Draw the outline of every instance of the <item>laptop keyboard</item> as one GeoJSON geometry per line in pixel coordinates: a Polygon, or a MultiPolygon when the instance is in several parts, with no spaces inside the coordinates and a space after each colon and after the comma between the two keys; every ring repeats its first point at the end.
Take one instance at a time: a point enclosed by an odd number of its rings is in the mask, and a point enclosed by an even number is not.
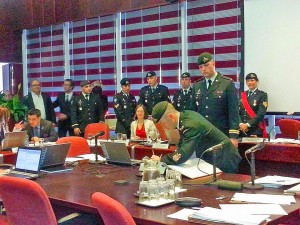
{"type": "Polygon", "coordinates": [[[11,175],[17,177],[21,177],[19,176],[24,177],[29,177],[34,178],[39,176],[36,174],[29,173],[17,171],[12,171],[8,173],[9,177],[11,175]]]}

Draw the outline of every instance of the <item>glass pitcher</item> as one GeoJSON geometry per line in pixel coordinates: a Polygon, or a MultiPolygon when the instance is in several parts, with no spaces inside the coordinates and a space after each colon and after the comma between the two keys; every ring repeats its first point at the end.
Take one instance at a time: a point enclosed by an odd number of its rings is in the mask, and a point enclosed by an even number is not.
{"type": "Polygon", "coordinates": [[[160,177],[159,162],[155,160],[148,159],[144,161],[143,179],[143,181],[148,181],[152,179],[157,179],[155,178],[160,177]]]}

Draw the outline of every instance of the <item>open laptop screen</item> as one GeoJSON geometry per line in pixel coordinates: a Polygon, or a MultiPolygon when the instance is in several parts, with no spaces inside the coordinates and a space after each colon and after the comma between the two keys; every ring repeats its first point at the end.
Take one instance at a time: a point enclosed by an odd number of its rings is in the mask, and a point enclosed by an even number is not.
{"type": "Polygon", "coordinates": [[[41,156],[42,151],[40,150],[33,150],[21,148],[19,148],[16,162],[16,166],[15,168],[16,170],[29,171],[39,171],[39,167],[41,156]]]}

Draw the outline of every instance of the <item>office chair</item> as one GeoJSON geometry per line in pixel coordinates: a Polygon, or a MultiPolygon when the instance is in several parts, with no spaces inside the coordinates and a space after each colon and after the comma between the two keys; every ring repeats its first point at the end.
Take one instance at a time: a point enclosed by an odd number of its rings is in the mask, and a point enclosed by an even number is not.
{"type": "Polygon", "coordinates": [[[59,138],[56,142],[57,144],[66,143],[71,143],[70,148],[68,152],[67,157],[73,157],[84,154],[90,154],[91,152],[88,143],[86,139],[82,137],[72,136],[68,136],[70,137],[65,137],[59,138]]]}
{"type": "Polygon", "coordinates": [[[278,123],[282,136],[282,137],[287,138],[298,139],[298,131],[300,131],[300,121],[293,119],[280,119],[278,123]]]}
{"type": "Polygon", "coordinates": [[[110,131],[109,127],[106,123],[100,122],[98,123],[92,123],[87,125],[85,129],[84,136],[85,140],[86,139],[90,138],[88,137],[94,135],[100,132],[100,131],[104,131],[106,133],[103,135],[98,137],[98,139],[103,139],[108,140],[110,137],[110,131]]]}
{"type": "Polygon", "coordinates": [[[92,195],[92,203],[97,209],[99,213],[102,218],[105,225],[117,225],[115,224],[122,225],[134,225],[136,224],[132,217],[123,205],[119,203],[119,202],[104,194],[99,192],[97,192],[92,195]]]}
{"type": "MultiPolygon", "coordinates": [[[[44,190],[35,182],[26,179],[4,176],[0,177],[0,198],[2,199],[4,207],[5,207],[7,220],[9,225],[27,225],[40,224],[55,225],[59,224],[61,225],[69,223],[72,220],[66,220],[66,217],[62,218],[61,220],[57,221],[52,207],[48,197],[44,190]]],[[[80,215],[76,213],[66,216],[72,219],[80,215]]]]}

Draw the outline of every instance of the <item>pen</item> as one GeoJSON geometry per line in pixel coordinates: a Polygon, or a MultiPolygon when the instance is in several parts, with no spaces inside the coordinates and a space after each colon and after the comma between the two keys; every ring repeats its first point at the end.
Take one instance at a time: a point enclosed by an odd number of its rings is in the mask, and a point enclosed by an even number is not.
{"type": "Polygon", "coordinates": [[[152,152],[152,155],[155,155],[153,148],[151,148],[152,152]]]}

